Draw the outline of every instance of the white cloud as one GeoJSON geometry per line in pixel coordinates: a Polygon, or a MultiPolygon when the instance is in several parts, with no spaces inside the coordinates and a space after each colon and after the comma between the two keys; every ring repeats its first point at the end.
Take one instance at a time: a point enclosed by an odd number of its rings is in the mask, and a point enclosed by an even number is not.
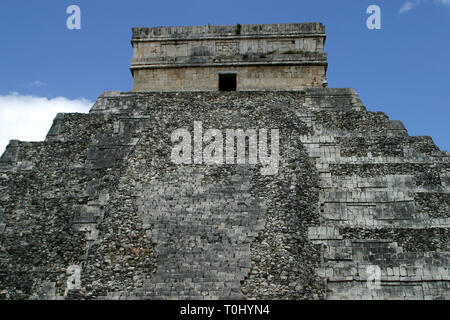
{"type": "Polygon", "coordinates": [[[16,139],[24,141],[40,141],[44,140],[56,114],[60,112],[88,112],[93,103],[83,98],[71,100],[64,97],[58,97],[50,99],[45,97],[21,95],[17,93],[12,93],[4,96],[0,95],[0,156],[11,139],[16,139]]]}

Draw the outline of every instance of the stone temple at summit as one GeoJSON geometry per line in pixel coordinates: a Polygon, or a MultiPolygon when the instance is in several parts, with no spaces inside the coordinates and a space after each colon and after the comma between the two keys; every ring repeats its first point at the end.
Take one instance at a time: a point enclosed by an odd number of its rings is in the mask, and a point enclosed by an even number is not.
{"type": "Polygon", "coordinates": [[[155,28],[133,28],[132,42],[134,54],[131,65],[131,70],[134,80],[133,92],[164,91],[245,91],[291,90],[322,85],[322,76],[326,73],[327,59],[324,49],[326,35],[324,26],[318,22],[307,24],[276,24],[254,25],[177,27],[155,28]]]}
{"type": "Polygon", "coordinates": [[[450,299],[450,154],[437,148],[430,137],[411,137],[401,122],[389,119],[383,112],[368,112],[353,88],[326,88],[327,56],[324,52],[326,33],[322,23],[294,23],[290,24],[132,28],[133,56],[130,69],[134,80],[131,92],[105,91],[87,113],[59,113],[43,142],[30,142],[11,140],[0,160],[0,299],[312,299],[450,299]],[[192,143],[187,161],[181,164],[173,161],[174,147],[180,142],[172,136],[181,129],[192,143]],[[263,174],[262,137],[266,130],[269,138],[264,141],[272,158],[278,152],[276,174],[263,174]],[[227,146],[223,153],[208,154],[213,140],[207,138],[209,132],[215,132],[214,141],[227,146]],[[250,161],[250,151],[258,141],[258,162],[250,161]],[[235,159],[242,146],[246,154],[245,164],[235,159]],[[204,159],[218,156],[228,160],[210,163],[204,159]],[[200,149],[200,161],[194,156],[200,149]]]}

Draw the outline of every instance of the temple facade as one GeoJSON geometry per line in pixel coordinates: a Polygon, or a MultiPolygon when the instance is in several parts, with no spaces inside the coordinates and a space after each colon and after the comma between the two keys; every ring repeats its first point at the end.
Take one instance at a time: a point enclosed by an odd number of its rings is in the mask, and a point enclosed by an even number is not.
{"type": "Polygon", "coordinates": [[[326,36],[324,24],[318,23],[292,23],[290,24],[259,24],[223,26],[198,26],[133,28],[132,43],[134,54],[130,68],[134,79],[133,92],[178,91],[226,91],[295,90],[322,86],[322,78],[327,72],[327,55],[323,52],[326,36]]]}

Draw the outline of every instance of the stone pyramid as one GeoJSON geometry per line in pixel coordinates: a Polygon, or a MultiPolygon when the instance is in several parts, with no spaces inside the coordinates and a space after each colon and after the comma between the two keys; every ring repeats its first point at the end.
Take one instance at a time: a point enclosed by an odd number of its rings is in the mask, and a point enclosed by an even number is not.
{"type": "Polygon", "coordinates": [[[256,92],[197,92],[141,93],[104,92],[88,114],[58,114],[44,142],[11,141],[0,161],[0,299],[449,299],[450,153],[440,151],[429,137],[410,137],[401,122],[391,120],[382,112],[368,112],[353,89],[306,89],[298,91],[256,92]],[[174,164],[171,160],[171,133],[180,127],[192,132],[195,121],[201,121],[204,128],[232,129],[279,128],[280,163],[277,175],[262,175],[260,164],[174,164]]]}

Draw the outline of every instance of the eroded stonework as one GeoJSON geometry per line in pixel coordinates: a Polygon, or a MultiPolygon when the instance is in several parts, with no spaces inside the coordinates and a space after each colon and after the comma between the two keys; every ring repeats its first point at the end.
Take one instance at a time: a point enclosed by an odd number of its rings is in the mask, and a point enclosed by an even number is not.
{"type": "Polygon", "coordinates": [[[322,87],[322,78],[327,72],[327,56],[324,52],[326,35],[324,26],[320,23],[290,23],[286,24],[258,24],[227,26],[201,26],[133,28],[132,44],[134,53],[130,68],[134,81],[132,92],[165,91],[220,91],[220,75],[234,75],[235,91],[280,90],[300,90],[307,87],[322,87]]]}
{"type": "Polygon", "coordinates": [[[409,137],[401,122],[389,120],[383,113],[368,112],[352,89],[305,89],[297,92],[232,92],[131,93],[107,92],[101,96],[88,114],[61,114],[57,116],[44,142],[11,141],[0,161],[0,298],[5,299],[208,299],[246,298],[251,299],[449,299],[449,213],[450,163],[448,152],[441,152],[428,137],[409,137]],[[202,121],[204,128],[231,129],[263,128],[280,130],[280,167],[277,175],[262,176],[259,165],[176,165],[171,162],[171,133],[178,128],[193,130],[194,121],[202,121]],[[76,281],[76,270],[80,270],[80,280],[76,281]]]}

